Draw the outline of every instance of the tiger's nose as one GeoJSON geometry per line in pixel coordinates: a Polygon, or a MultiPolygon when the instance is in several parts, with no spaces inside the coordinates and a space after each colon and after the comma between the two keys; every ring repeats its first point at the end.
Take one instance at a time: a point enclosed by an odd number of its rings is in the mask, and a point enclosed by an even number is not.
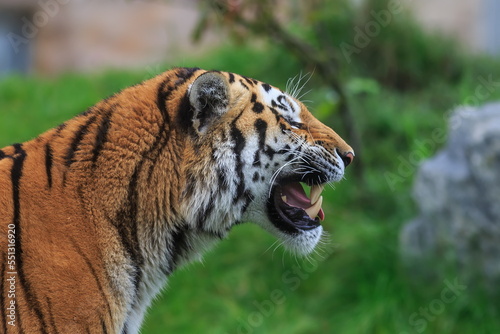
{"type": "Polygon", "coordinates": [[[351,164],[354,159],[354,154],[353,152],[349,152],[345,154],[342,159],[344,163],[345,167],[346,167],[350,164],[351,164]]]}
{"type": "Polygon", "coordinates": [[[346,167],[351,164],[354,158],[354,153],[352,152],[348,152],[343,154],[339,151],[337,149],[337,152],[341,158],[344,163],[345,168],[346,167]]]}

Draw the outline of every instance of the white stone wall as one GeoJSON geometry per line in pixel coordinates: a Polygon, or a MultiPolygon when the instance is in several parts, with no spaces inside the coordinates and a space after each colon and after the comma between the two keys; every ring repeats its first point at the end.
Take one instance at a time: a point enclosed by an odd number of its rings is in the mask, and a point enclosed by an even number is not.
{"type": "MultiPolygon", "coordinates": [[[[27,13],[23,14],[21,32],[17,31],[15,35],[11,34],[6,38],[14,50],[29,43],[33,51],[31,71],[37,74],[51,75],[68,71],[84,72],[101,70],[105,68],[154,68],[177,56],[191,52],[202,52],[218,39],[209,34],[200,44],[193,44],[191,36],[200,14],[195,0],[182,1],[114,0],[21,0],[25,3],[31,4],[27,13]]],[[[0,11],[15,7],[6,3],[11,0],[0,0],[0,11]]]]}
{"type": "Polygon", "coordinates": [[[437,31],[457,38],[470,50],[478,52],[486,51],[495,54],[500,54],[500,26],[498,23],[500,20],[500,0],[400,0],[409,2],[411,8],[419,21],[425,27],[433,31],[437,31]]]}

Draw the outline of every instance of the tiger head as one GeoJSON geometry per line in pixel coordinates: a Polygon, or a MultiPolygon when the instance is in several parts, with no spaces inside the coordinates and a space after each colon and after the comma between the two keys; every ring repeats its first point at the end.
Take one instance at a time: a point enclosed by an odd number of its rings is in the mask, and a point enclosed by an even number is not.
{"type": "Polygon", "coordinates": [[[187,96],[190,106],[188,134],[192,140],[189,162],[186,166],[186,188],[184,192],[184,210],[188,221],[196,221],[199,228],[222,235],[235,224],[241,222],[254,222],[280,239],[286,248],[298,254],[308,254],[315,248],[324,230],[320,223],[324,218],[321,193],[326,183],[342,180],[346,167],[353,161],[354,151],[338,134],[312,116],[303,103],[279,89],[262,82],[226,72],[202,72],[189,86],[187,96]],[[308,196],[302,185],[310,188],[308,196]]]}

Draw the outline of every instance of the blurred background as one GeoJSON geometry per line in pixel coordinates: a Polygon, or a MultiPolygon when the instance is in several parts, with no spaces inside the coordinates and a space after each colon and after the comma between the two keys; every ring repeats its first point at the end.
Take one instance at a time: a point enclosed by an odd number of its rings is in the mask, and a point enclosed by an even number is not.
{"type": "Polygon", "coordinates": [[[287,84],[304,86],[302,99],[319,119],[333,128],[353,146],[358,156],[343,181],[325,192],[326,229],[332,239],[310,258],[302,259],[286,253],[269,234],[250,224],[239,225],[202,263],[193,264],[173,274],[163,295],[155,302],[146,319],[144,333],[500,333],[498,286],[500,273],[500,105],[494,102],[500,99],[500,2],[496,0],[272,0],[141,1],[111,0],[0,0],[0,147],[27,140],[81,112],[107,96],[175,66],[191,66],[235,72],[284,88],[287,84]]]}

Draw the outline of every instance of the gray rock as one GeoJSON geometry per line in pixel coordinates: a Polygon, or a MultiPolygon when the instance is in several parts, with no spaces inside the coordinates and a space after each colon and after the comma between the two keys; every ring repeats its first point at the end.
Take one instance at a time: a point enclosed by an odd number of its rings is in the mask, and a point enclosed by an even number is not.
{"type": "Polygon", "coordinates": [[[500,277],[500,102],[477,108],[460,108],[453,112],[449,124],[449,138],[444,148],[433,157],[423,162],[418,171],[413,190],[413,195],[420,212],[419,216],[405,225],[400,233],[400,242],[403,258],[412,268],[425,271],[429,260],[445,263],[455,264],[460,273],[468,275],[479,273],[489,281],[497,281],[500,277]]]}

